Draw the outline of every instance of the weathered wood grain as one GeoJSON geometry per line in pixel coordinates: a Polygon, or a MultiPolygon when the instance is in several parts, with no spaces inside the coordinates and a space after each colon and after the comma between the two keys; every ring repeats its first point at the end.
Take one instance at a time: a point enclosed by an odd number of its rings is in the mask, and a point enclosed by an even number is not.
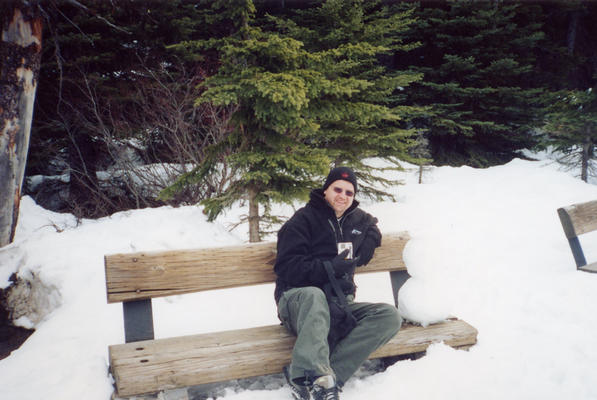
{"type": "Polygon", "coordinates": [[[563,228],[568,239],[590,232],[597,230],[597,200],[588,202],[576,204],[558,209],[558,212],[563,228]]]}
{"type": "MultiPolygon", "coordinates": [[[[269,326],[239,330],[146,341],[110,346],[109,350],[110,362],[118,393],[121,396],[154,392],[174,388],[275,373],[279,373],[284,365],[289,364],[295,338],[279,325],[269,326]]],[[[451,346],[466,348],[476,343],[478,330],[461,320],[449,320],[445,322],[424,327],[406,324],[390,342],[373,353],[369,358],[375,358],[414,353],[424,351],[430,344],[442,341],[451,346]]]]}
{"type": "MultiPolygon", "coordinates": [[[[273,269],[276,253],[275,243],[268,242],[218,248],[211,248],[105,255],[105,267],[108,303],[110,303],[174,295],[216,289],[246,286],[276,281],[273,269]]],[[[384,234],[382,246],[376,250],[375,256],[368,265],[357,269],[358,273],[401,270],[406,269],[402,256],[404,247],[410,238],[407,232],[384,234]]]]}

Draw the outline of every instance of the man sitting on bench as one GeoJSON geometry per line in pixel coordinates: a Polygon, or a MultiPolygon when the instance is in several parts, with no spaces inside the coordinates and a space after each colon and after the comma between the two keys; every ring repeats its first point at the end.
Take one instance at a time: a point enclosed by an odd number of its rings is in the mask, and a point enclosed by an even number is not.
{"type": "Polygon", "coordinates": [[[278,232],[277,256],[274,268],[277,276],[275,294],[279,317],[285,327],[297,336],[290,366],[284,368],[284,373],[296,399],[301,400],[339,399],[339,391],[371,353],[394,337],[400,328],[402,321],[395,307],[384,303],[362,303],[353,301],[356,288],[353,281],[355,268],[367,264],[373,256],[375,250],[381,243],[381,234],[377,226],[377,219],[359,208],[359,203],[354,198],[358,188],[355,173],[348,167],[339,167],[331,170],[322,188],[313,190],[310,194],[310,201],[287,221],[278,232]]]}

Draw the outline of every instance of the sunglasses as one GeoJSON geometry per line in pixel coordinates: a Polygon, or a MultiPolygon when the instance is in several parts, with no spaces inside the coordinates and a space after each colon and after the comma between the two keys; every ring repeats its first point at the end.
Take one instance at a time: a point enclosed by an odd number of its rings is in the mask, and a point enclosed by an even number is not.
{"type": "MultiPolygon", "coordinates": [[[[349,190],[344,190],[344,192],[347,197],[352,197],[354,196],[354,192],[349,190]]],[[[342,189],[338,187],[333,187],[334,192],[338,194],[342,194],[343,190],[344,189],[342,189]]]]}

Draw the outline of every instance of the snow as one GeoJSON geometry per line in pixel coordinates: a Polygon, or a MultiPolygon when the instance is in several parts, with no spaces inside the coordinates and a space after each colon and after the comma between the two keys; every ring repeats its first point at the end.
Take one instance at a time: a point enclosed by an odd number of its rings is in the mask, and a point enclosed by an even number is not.
{"type": "MultiPolygon", "coordinates": [[[[397,362],[382,373],[350,379],[342,394],[342,400],[390,398],[442,399],[597,399],[597,382],[592,371],[597,363],[597,314],[591,307],[597,303],[597,275],[577,271],[556,211],[561,206],[597,199],[597,186],[581,182],[549,160],[527,161],[516,159],[508,164],[485,169],[443,167],[426,170],[423,184],[417,184],[417,171],[393,172],[387,176],[405,182],[390,188],[398,202],[362,201],[362,208],[378,217],[382,232],[408,230],[412,238],[405,250],[405,260],[412,277],[400,291],[401,313],[407,318],[425,325],[455,314],[479,329],[478,343],[468,351],[455,350],[441,343],[432,345],[424,358],[397,362]]],[[[51,213],[25,197],[22,202],[15,243],[0,249],[0,287],[7,287],[12,273],[37,283],[36,301],[19,318],[19,323],[37,329],[24,345],[0,362],[0,398],[10,400],[109,400],[112,393],[112,380],[108,373],[107,346],[124,342],[121,305],[106,303],[103,263],[104,254],[138,251],[236,245],[248,240],[242,226],[229,233],[228,228],[245,209],[240,205],[210,224],[199,207],[164,207],[123,212],[97,220],[76,220],[72,215],[51,213]]],[[[254,287],[215,291],[156,300],[153,307],[157,338],[277,323],[272,284],[254,287]]],[[[387,274],[359,276],[357,300],[393,302],[387,274]]],[[[225,389],[226,400],[291,399],[289,388],[273,385],[271,389],[246,390],[236,386],[225,389]]],[[[593,232],[580,238],[588,261],[597,260],[597,236],[593,232]]],[[[275,214],[292,215],[292,207],[280,207],[275,214]]]]}

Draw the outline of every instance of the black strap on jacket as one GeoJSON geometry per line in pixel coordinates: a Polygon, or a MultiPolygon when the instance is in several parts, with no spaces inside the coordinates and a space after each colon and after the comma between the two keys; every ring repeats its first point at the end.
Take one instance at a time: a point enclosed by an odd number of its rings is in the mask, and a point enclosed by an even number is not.
{"type": "Polygon", "coordinates": [[[337,278],[335,277],[335,273],[331,261],[324,261],[323,263],[330,283],[335,295],[338,299],[338,301],[343,308],[345,308],[348,313],[351,313],[347,303],[345,295],[339,285],[337,278]]]}
{"type": "Polygon", "coordinates": [[[330,350],[334,348],[338,342],[344,338],[357,325],[357,321],[350,309],[345,295],[342,290],[335,276],[332,264],[328,261],[324,261],[324,267],[327,273],[330,282],[324,286],[324,290],[329,307],[330,319],[330,327],[328,337],[328,342],[330,350]]]}

